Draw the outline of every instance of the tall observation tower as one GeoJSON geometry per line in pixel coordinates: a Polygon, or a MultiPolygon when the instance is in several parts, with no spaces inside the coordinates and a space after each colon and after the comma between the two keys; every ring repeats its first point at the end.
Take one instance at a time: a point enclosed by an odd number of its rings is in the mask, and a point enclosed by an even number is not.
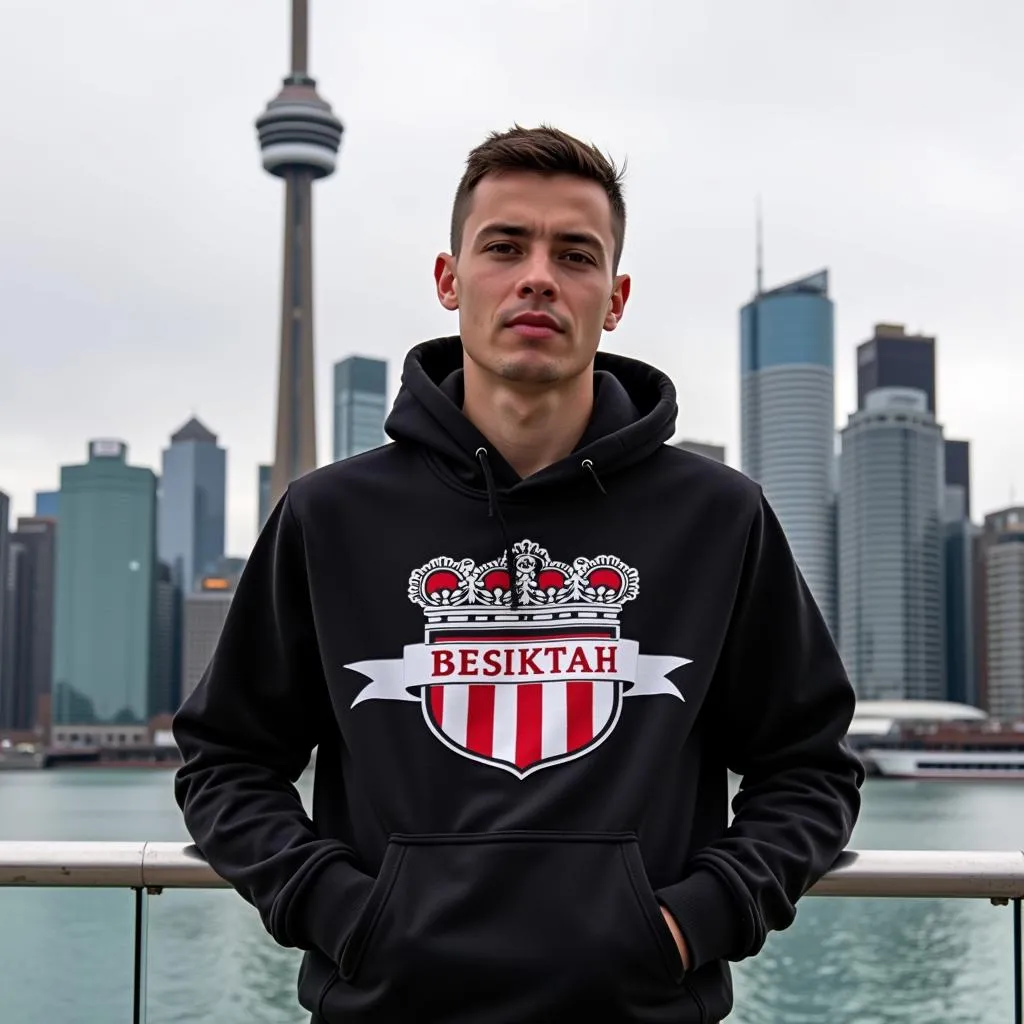
{"type": "Polygon", "coordinates": [[[317,95],[314,79],[308,75],[308,0],[292,0],[291,72],[285,77],[282,88],[256,122],[264,169],[286,181],[283,284],[275,452],[271,478],[271,502],[276,503],[292,480],[316,467],[312,273],[312,182],[334,172],[343,126],[328,104],[317,95]]]}

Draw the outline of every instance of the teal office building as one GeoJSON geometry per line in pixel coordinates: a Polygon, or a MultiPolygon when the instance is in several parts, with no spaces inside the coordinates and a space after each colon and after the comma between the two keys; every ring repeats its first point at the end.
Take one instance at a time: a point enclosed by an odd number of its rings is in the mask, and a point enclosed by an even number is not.
{"type": "Polygon", "coordinates": [[[119,440],[93,440],[89,446],[89,458],[86,464],[61,467],[60,534],[58,543],[51,740],[55,746],[111,746],[147,742],[151,682],[155,668],[154,638],[156,614],[156,519],[157,479],[151,469],[127,465],[127,446],[119,440]]]}

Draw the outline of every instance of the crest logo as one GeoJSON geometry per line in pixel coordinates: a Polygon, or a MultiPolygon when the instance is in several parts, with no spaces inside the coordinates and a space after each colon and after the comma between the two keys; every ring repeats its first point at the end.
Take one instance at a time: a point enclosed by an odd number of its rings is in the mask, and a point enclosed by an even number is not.
{"type": "Polygon", "coordinates": [[[625,696],[663,694],[684,700],[666,673],[688,663],[688,659],[640,655],[637,643],[621,637],[619,618],[623,605],[638,596],[638,572],[613,555],[577,559],[571,564],[555,561],[538,544],[523,539],[512,550],[520,593],[519,608],[511,609],[511,581],[503,558],[478,566],[469,559],[435,558],[411,574],[407,596],[425,611],[425,643],[406,646],[403,660],[362,662],[345,666],[372,679],[352,704],[371,699],[418,701],[427,726],[439,741],[462,756],[509,771],[518,777],[589,754],[609,736],[618,723],[625,696]]]}

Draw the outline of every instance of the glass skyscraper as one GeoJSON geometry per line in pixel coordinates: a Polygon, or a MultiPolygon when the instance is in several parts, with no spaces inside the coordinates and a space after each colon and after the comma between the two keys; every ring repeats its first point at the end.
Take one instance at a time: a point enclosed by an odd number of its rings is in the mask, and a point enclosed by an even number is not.
{"type": "Polygon", "coordinates": [[[976,554],[977,676],[982,706],[994,717],[1012,719],[1024,717],[1024,506],[1012,506],[985,515],[976,550],[976,554]]]}
{"type": "MultiPolygon", "coordinates": [[[[857,346],[857,373],[858,409],[864,410],[866,397],[872,390],[891,387],[911,388],[925,392],[928,410],[938,419],[936,377],[936,338],[932,336],[908,334],[903,324],[884,323],[876,324],[873,337],[857,346]]],[[[966,506],[963,518],[969,520],[971,516],[970,464],[969,441],[945,439],[945,481],[949,485],[963,488],[966,506]]]]}
{"type": "Polygon", "coordinates": [[[352,355],[334,365],[334,418],[333,459],[338,461],[385,444],[384,424],[387,410],[387,361],[352,355]]]}
{"type": "Polygon", "coordinates": [[[37,727],[43,734],[49,724],[49,699],[52,672],[56,522],[52,518],[20,517],[9,546],[7,579],[9,583],[6,606],[6,639],[1,643],[0,664],[0,727],[26,731],[37,727]]]}
{"type": "Polygon", "coordinates": [[[944,612],[944,448],[941,428],[927,408],[927,394],[916,389],[884,388],[867,394],[865,410],[854,413],[842,433],[838,516],[840,600],[839,646],[846,667],[860,699],[945,699],[944,612]]]}
{"type": "Polygon", "coordinates": [[[145,738],[152,667],[156,584],[156,477],[150,469],[127,465],[127,446],[121,441],[97,440],[90,443],[87,464],[61,467],[61,479],[52,709],[54,745],[97,745],[136,742],[145,738]]]}
{"type": "Polygon", "coordinates": [[[158,553],[160,560],[170,566],[173,583],[185,593],[195,590],[196,580],[224,555],[225,528],[226,452],[217,443],[217,437],[194,416],[171,436],[171,446],[163,452],[158,515],[158,553]]]}
{"type": "Polygon", "coordinates": [[[760,291],[741,311],[741,465],[743,472],[759,483],[780,520],[799,567],[831,631],[836,631],[834,470],[835,446],[833,359],[833,305],[828,293],[828,271],[823,271],[768,291],[760,291]]]}
{"type": "MultiPolygon", "coordinates": [[[[966,499],[964,488],[947,483],[945,489],[944,554],[944,616],[946,671],[946,700],[978,706],[980,701],[975,672],[976,658],[974,627],[974,603],[975,547],[978,530],[969,520],[966,513],[966,499]]],[[[948,440],[944,449],[947,459],[950,451],[948,440]]]]}
{"type": "Polygon", "coordinates": [[[857,347],[857,370],[858,410],[866,409],[866,397],[871,391],[881,388],[896,387],[911,388],[925,392],[927,410],[936,416],[935,337],[908,334],[902,324],[882,324],[875,325],[874,336],[857,347]]]}

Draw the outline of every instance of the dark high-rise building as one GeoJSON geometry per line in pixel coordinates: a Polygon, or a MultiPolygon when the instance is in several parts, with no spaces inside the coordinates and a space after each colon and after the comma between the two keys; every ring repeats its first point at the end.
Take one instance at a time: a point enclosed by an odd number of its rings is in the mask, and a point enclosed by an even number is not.
{"type": "Polygon", "coordinates": [[[270,465],[260,464],[258,468],[258,532],[262,530],[271,511],[271,477],[272,469],[270,465]]]}
{"type": "Polygon", "coordinates": [[[182,592],[174,580],[171,567],[161,561],[157,563],[154,589],[154,609],[148,714],[149,718],[163,714],[172,714],[179,706],[179,687],[181,658],[183,607],[182,592]]]}
{"type": "Polygon", "coordinates": [[[877,324],[872,338],[857,347],[857,374],[858,410],[864,410],[867,395],[873,390],[892,387],[911,388],[925,393],[928,413],[936,414],[935,338],[921,335],[909,335],[902,324],[877,324]]]}
{"type": "Polygon", "coordinates": [[[975,706],[979,704],[976,671],[976,659],[974,627],[974,546],[978,530],[967,517],[965,493],[962,487],[947,484],[945,488],[944,541],[944,617],[946,680],[946,700],[975,706]]]}
{"type": "Polygon", "coordinates": [[[964,518],[970,521],[971,515],[970,454],[970,441],[946,439],[945,444],[945,482],[947,487],[961,488],[963,493],[964,507],[964,518]]]}
{"type": "Polygon", "coordinates": [[[224,553],[225,530],[226,452],[217,444],[217,436],[194,417],[172,435],[170,447],[163,452],[158,511],[158,557],[170,567],[173,581],[184,594],[193,590],[200,576],[209,570],[224,553]]]}
{"type": "Polygon", "coordinates": [[[89,445],[89,461],[83,465],[62,467],[55,626],[52,742],[56,745],[96,745],[144,742],[148,737],[156,593],[156,478],[151,469],[127,465],[127,446],[121,441],[97,440],[89,445]]]}
{"type": "Polygon", "coordinates": [[[292,0],[291,69],[280,92],[256,121],[264,169],[285,180],[284,264],[275,451],[272,476],[271,499],[275,504],[292,480],[317,467],[316,445],[313,316],[312,213],[312,182],[333,173],[343,130],[342,124],[316,92],[315,81],[308,73],[308,0],[292,0]]]}
{"type": "Polygon", "coordinates": [[[4,646],[4,687],[0,694],[0,728],[24,731],[35,729],[44,735],[49,725],[49,698],[51,686],[54,612],[54,581],[56,522],[50,518],[26,517],[19,519],[11,539],[8,577],[9,583],[7,625],[7,636],[4,646]]]}
{"type": "Polygon", "coordinates": [[[387,375],[387,364],[384,360],[355,356],[350,356],[334,365],[334,398],[333,461],[345,459],[385,444],[384,423],[386,415],[387,375]]]}

